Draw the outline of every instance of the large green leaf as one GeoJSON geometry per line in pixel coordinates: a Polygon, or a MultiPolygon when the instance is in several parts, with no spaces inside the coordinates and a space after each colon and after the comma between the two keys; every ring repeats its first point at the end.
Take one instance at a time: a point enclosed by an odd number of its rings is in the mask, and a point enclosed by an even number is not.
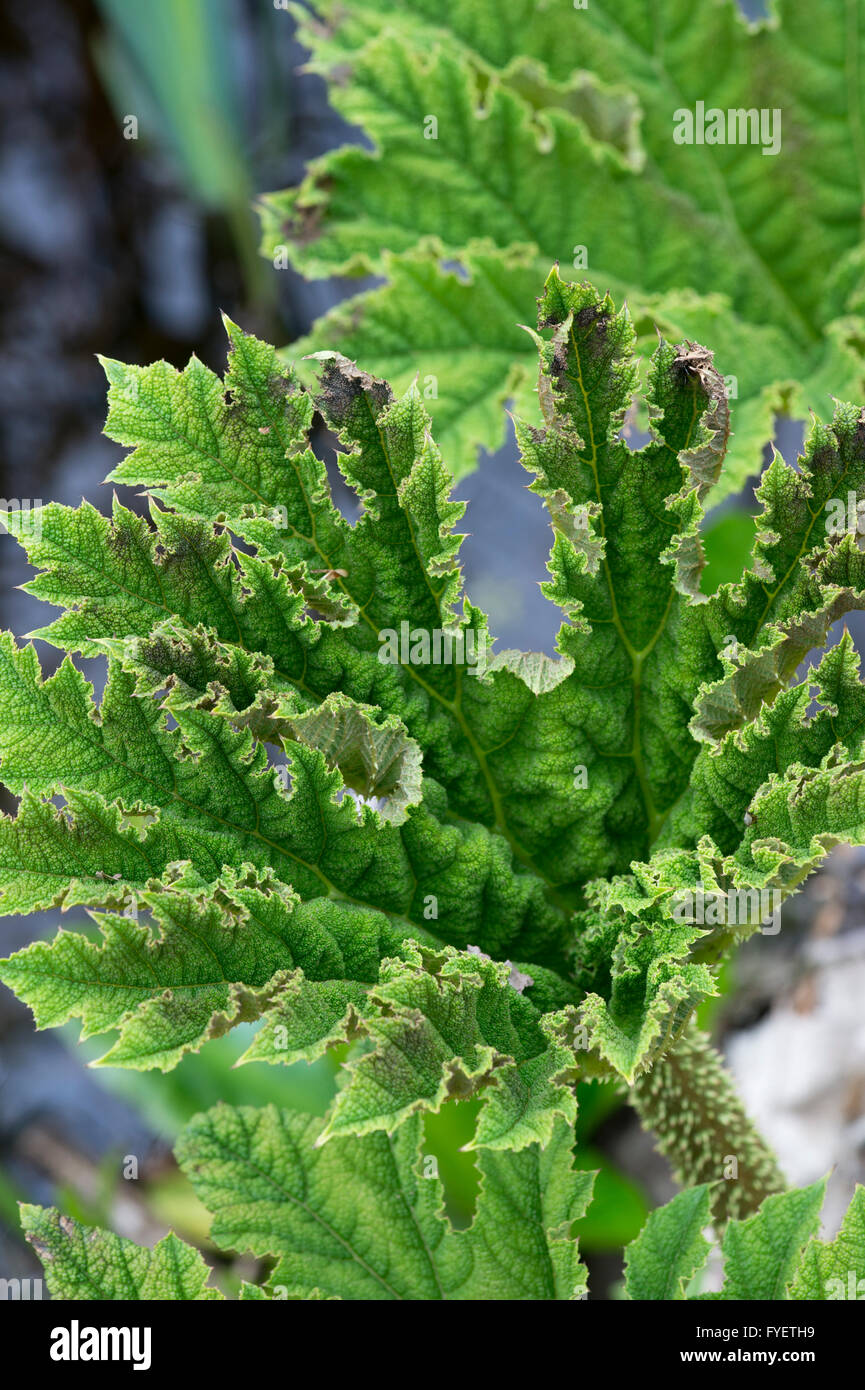
{"type": "Polygon", "coordinates": [[[709,931],[671,915],[678,895],[706,883],[719,892],[795,887],[834,842],[860,837],[861,686],[847,644],[825,658],[820,675],[825,710],[806,719],[810,684],[784,690],[799,660],[865,592],[859,550],[820,521],[828,500],[865,476],[859,412],[839,405],[832,426],[814,425],[800,471],[776,459],[763,480],[753,571],[703,600],[699,522],[722,467],[729,425],[724,388],[706,350],[660,343],[652,360],[646,402],[653,437],[636,452],[620,436],[637,378],[634,324],[611,300],[551,274],[539,306],[543,429],[517,424],[525,464],[554,526],[546,594],[564,611],[559,658],[490,650],[485,618],[463,594],[454,527],[460,516],[417,389],[401,397],[342,358],[323,354],[318,405],[340,438],[342,473],[363,497],[362,517],[350,527],[333,505],[323,467],[307,443],[314,402],[272,349],[228,325],[233,349],[225,384],[194,360],[186,371],[109,363],[109,431],[132,450],[113,475],[151,490],[155,530],[118,504],[110,523],[88,506],[7,517],[40,570],[31,591],[67,610],[39,635],[87,655],[109,653],[110,676],[100,703],[70,659],[43,682],[34,653],[4,638],[0,655],[0,750],[5,784],[24,798],[17,820],[0,825],[0,884],[8,911],[62,904],[156,912],[157,931],[111,915],[99,920],[106,942],[64,934],[3,967],[46,1024],[79,1015],[87,1031],[118,1029],[111,1060],[164,1067],[236,1021],[268,1015],[251,1055],[310,1058],[347,1036],[364,1043],[333,1115],[334,1127],[392,1126],[419,1106],[438,1109],[454,1083],[486,1089],[480,1141],[521,1146],[546,1136],[555,1114],[569,1114],[572,1071],[636,1079],[675,1045],[693,1008],[715,990],[712,968],[722,949],[761,924],[752,914],[736,931],[709,931]],[[416,969],[401,947],[408,940],[492,955],[494,979],[480,993],[531,1019],[531,1044],[475,1018],[478,960],[416,969]],[[319,967],[291,943],[313,921],[376,943],[370,968],[319,967]],[[210,886],[227,875],[250,890],[267,882],[267,936],[235,938],[250,904],[226,905],[210,886]],[[191,874],[198,942],[153,895],[191,874]],[[463,641],[439,659],[412,644],[437,632],[463,641]],[[522,999],[508,982],[512,959],[530,981],[522,999]],[[416,1044],[412,1066],[397,1065],[409,1035],[416,1044]],[[377,809],[344,796],[348,786],[377,809]]]}
{"type": "Polygon", "coordinates": [[[747,25],[733,0],[715,0],[696,9],[685,0],[664,0],[649,10],[638,0],[602,0],[576,12],[568,0],[518,6],[505,25],[493,0],[440,4],[364,0],[350,10],[325,2],[324,22],[303,22],[302,34],[339,110],[373,140],[373,151],[344,147],[315,162],[301,188],[263,200],[264,247],[314,275],[374,268],[386,272],[391,284],[331,313],[315,330],[314,340],[353,354],[364,340],[367,362],[381,371],[441,376],[440,401],[430,401],[464,468],[470,467],[477,439],[491,446],[502,436],[496,408],[525,370],[512,325],[531,318],[520,246],[535,248],[540,258],[578,265],[628,299],[639,320],[673,334],[717,342],[721,372],[735,379],[737,431],[721,487],[731,490],[756,469],[757,448],[772,434],[772,414],[821,408],[828,392],[859,395],[862,388],[860,94],[857,76],[865,40],[861,0],[827,14],[817,39],[794,0],[782,0],[769,24],[747,25]],[[766,111],[766,139],[718,144],[673,140],[677,114],[699,103],[726,111],[766,111]],[[490,252],[476,262],[470,244],[480,236],[500,250],[500,263],[489,276],[490,252]],[[439,268],[447,259],[464,262],[468,282],[458,283],[439,268]],[[464,363],[458,384],[448,369],[447,343],[464,363]],[[454,407],[470,397],[473,406],[456,425],[454,407]],[[772,142],[772,115],[781,125],[779,148],[772,142]],[[642,120],[636,135],[634,97],[642,120]]]}
{"type": "Polygon", "coordinates": [[[582,1295],[587,1277],[569,1228],[586,1211],[594,1175],[573,1170],[570,1129],[560,1121],[546,1147],[533,1145],[517,1154],[480,1153],[481,1191],[473,1224],[467,1231],[453,1232],[439,1214],[443,1192],[435,1175],[423,1176],[418,1119],[409,1120],[390,1139],[384,1133],[317,1144],[322,1122],[295,1113],[219,1107],[194,1121],[182,1138],[178,1155],[198,1194],[214,1215],[213,1236],[220,1246],[278,1257],[268,1285],[272,1296],[335,1297],[354,1299],[575,1299],[582,1295]]]}

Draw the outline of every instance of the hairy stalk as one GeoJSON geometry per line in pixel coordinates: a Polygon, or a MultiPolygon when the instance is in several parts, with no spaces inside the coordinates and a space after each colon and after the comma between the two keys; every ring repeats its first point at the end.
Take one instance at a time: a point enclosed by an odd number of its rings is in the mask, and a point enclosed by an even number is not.
{"type": "Polygon", "coordinates": [[[629,1097],[644,1125],[655,1133],[658,1149],[670,1162],[681,1186],[716,1182],[713,1192],[713,1213],[716,1224],[751,1215],[766,1197],[787,1187],[775,1157],[750,1120],[719,1055],[704,1032],[691,1023],[672,1050],[634,1083],[629,1097]]]}

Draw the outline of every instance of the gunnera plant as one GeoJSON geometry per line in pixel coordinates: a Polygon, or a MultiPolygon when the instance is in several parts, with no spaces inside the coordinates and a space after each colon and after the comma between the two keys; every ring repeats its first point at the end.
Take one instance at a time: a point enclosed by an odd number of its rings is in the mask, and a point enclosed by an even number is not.
{"type": "MultiPolygon", "coordinates": [[[[831,424],[814,421],[798,469],[776,455],[762,475],[753,562],[739,582],[702,594],[700,518],[723,469],[730,422],[726,390],[708,349],[660,340],[650,364],[645,405],[652,437],[636,450],[621,435],[638,383],[631,317],[587,284],[568,285],[553,270],[538,304],[540,426],[516,424],[522,459],[553,529],[545,596],[563,612],[556,655],[495,650],[485,616],[464,593],[458,559],[461,513],[416,386],[400,397],[339,354],[320,353],[314,395],[272,349],[227,323],[231,359],[223,382],[194,358],[185,370],[108,362],[108,436],[130,450],[110,478],[147,490],[149,521],[116,502],[110,521],[88,504],[5,517],[38,572],[27,590],[64,611],[34,636],[67,652],[56,674],[43,680],[35,650],[5,634],[0,651],[0,776],[21,806],[0,824],[0,910],[87,909],[94,924],[12,954],[0,971],[45,1028],[79,1018],[83,1037],[112,1035],[102,1064],[164,1070],[241,1022],[258,1024],[243,1061],[282,1065],[344,1049],[339,1088],[327,1116],[222,1105],[191,1122],[177,1157],[212,1216],[217,1245],[273,1258],[266,1284],[242,1288],[243,1298],[578,1299],[587,1285],[572,1228],[591,1202],[592,1177],[573,1160],[578,1082],[615,1080],[671,1161],[684,1190],[654,1214],[626,1254],[629,1297],[680,1300],[707,1257],[710,1222],[723,1242],[726,1298],[825,1298],[865,1261],[865,1189],[858,1190],[836,1242],[816,1238],[824,1184],[790,1192],[693,1013],[717,988],[718,964],[750,933],[776,930],[778,909],[837,843],[863,841],[865,691],[847,634],[800,678],[796,673],[843,613],[865,606],[865,559],[854,535],[826,525],[828,502],[865,487],[865,416],[858,405],[838,404],[831,424]],[[443,1186],[423,1157],[424,1116],[470,1096],[479,1107],[472,1140],[481,1185],[472,1226],[455,1230],[442,1212],[443,1186]],[[308,435],[317,409],[339,440],[339,468],[362,505],[354,525],[338,511],[308,435]],[[108,678],[99,700],[72,658],[105,656],[108,678]]],[[[200,1253],[171,1235],[152,1250],[32,1206],[23,1216],[55,1297],[131,1299],[219,1298],[200,1253]]]]}

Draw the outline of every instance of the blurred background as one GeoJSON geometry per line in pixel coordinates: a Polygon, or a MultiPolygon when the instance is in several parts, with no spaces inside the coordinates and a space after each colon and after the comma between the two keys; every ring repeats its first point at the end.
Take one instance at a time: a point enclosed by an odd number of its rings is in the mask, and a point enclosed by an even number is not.
{"type": "MultiPolygon", "coordinates": [[[[350,288],[335,281],[309,282],[258,257],[255,194],[298,182],[308,159],[341,142],[360,139],[329,109],[323,81],[305,73],[290,14],[269,0],[3,0],[0,4],[0,271],[4,314],[0,356],[0,489],[6,499],[111,505],[103,481],[119,453],[103,436],[104,380],[95,352],[141,364],[161,357],[180,367],[193,352],[218,372],[225,362],[220,307],[249,331],[283,344],[301,335],[350,288]]],[[[171,1145],[186,1119],[217,1100],[291,1105],[321,1114],[333,1093],[336,1057],[306,1068],[231,1067],[248,1042],[239,1029],[165,1076],[87,1068],[98,1049],[77,1044],[77,1028],[37,1035],[28,1011],[0,985],[0,1279],[38,1280],[41,1267],[18,1234],[17,1200],[56,1203],[71,1215],[150,1244],[170,1226],[204,1246],[226,1291],[262,1272],[253,1261],[228,1261],[207,1247],[207,1218],[173,1165],[171,1145]]],[[[837,1223],[855,1181],[865,1175],[865,850],[838,851],[789,908],[779,937],[756,937],[725,972],[723,997],[704,1008],[702,1021],[725,1051],[748,1104],[794,1183],[806,1183],[834,1168],[828,1216],[837,1223]]],[[[510,443],[458,486],[468,505],[463,561],[472,598],[488,611],[500,645],[552,651],[560,616],[536,589],[545,572],[549,530],[510,443]]],[[[674,1193],[669,1171],[614,1090],[583,1086],[578,1135],[581,1166],[601,1168],[596,1202],[580,1228],[594,1297],[614,1297],[622,1266],[616,1249],[638,1233],[648,1208],[674,1193]]],[[[428,1145],[438,1153],[452,1218],[465,1225],[476,1194],[472,1160],[455,1152],[472,1130],[472,1105],[464,1103],[429,1121],[428,1145]]],[[[707,586],[738,576],[751,546],[753,499],[748,491],[709,519],[707,586]]],[[[15,588],[29,573],[15,542],[0,537],[0,620],[20,636],[48,620],[40,604],[15,588]]],[[[58,913],[0,921],[2,955],[58,927],[58,913]]],[[[793,460],[803,437],[800,423],[779,421],[778,446],[793,460]]],[[[56,667],[57,652],[39,642],[45,672],[56,667]]],[[[850,625],[862,649],[860,614],[850,625]]],[[[83,663],[98,683],[100,663],[83,663]]]]}

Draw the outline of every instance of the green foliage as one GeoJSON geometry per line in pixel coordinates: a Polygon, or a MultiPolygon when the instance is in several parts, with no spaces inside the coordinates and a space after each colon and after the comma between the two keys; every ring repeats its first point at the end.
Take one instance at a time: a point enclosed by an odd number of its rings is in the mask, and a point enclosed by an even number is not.
{"type": "Polygon", "coordinates": [[[770,20],[749,25],[734,1],[597,0],[577,10],[569,0],[509,4],[506,24],[496,0],[356,0],[317,0],[314,15],[295,6],[312,69],[326,77],[333,106],[367,137],[368,146],[345,145],[312,162],[302,185],[262,201],[263,250],[279,266],[290,263],[307,276],[383,274],[386,284],[336,307],[293,352],[334,345],[402,388],[421,372],[439,440],[459,473],[472,467],[477,444],[493,447],[502,440],[504,400],[528,413],[535,379],[531,345],[516,324],[531,322],[536,279],[551,261],[581,267],[631,306],[646,356],[654,349],[656,327],[667,337],[713,343],[723,375],[736,377],[737,427],[718,498],[757,471],[760,448],[772,436],[774,416],[824,408],[829,394],[861,399],[864,380],[859,75],[865,52],[865,0],[827,7],[816,34],[812,16],[793,0],[778,0],[770,20]],[[698,101],[711,110],[777,112],[780,140],[676,143],[677,112],[695,110],[698,101]]]}
{"type": "MultiPolygon", "coordinates": [[[[853,539],[826,529],[826,502],[865,483],[865,433],[859,408],[838,403],[831,426],[815,420],[798,470],[775,458],[762,479],[752,567],[736,582],[702,594],[700,522],[723,473],[730,424],[726,392],[707,349],[660,340],[648,369],[649,444],[633,452],[620,433],[638,383],[633,320],[588,284],[568,285],[553,271],[540,298],[537,344],[544,425],[516,424],[524,463],[553,526],[545,594],[563,613],[557,656],[495,650],[486,618],[464,592],[458,559],[461,513],[417,388],[400,395],[338,355],[322,353],[315,398],[271,348],[228,324],[232,355],[224,383],[194,359],[185,371],[109,363],[109,434],[130,450],[111,476],[150,492],[149,521],[116,504],[110,521],[86,505],[6,518],[39,572],[27,588],[64,611],[37,634],[68,653],[47,681],[32,646],[0,641],[0,775],[21,806],[0,824],[0,912],[84,906],[93,924],[14,954],[0,970],[45,1027],[77,1018],[111,1065],[166,1070],[242,1022],[258,1027],[241,1061],[277,1064],[347,1056],[325,1117],[224,1110],[192,1124],[179,1153],[214,1217],[217,1242],[279,1259],[273,1279],[293,1296],[573,1298],[585,1287],[571,1228],[584,1215],[591,1178],[572,1153],[578,1082],[599,1078],[628,1088],[686,1183],[719,1183],[726,1154],[739,1156],[743,1176],[713,1217],[748,1217],[783,1181],[709,1048],[686,1029],[693,1011],[715,992],[719,961],[763,922],[759,893],[791,893],[836,842],[863,840],[863,689],[849,638],[826,652],[814,677],[796,680],[796,667],[843,612],[865,606],[864,560],[853,539]],[[453,1231],[438,1213],[446,1194],[418,1167],[423,1124],[451,1101],[473,1099],[480,1199],[468,1231],[453,1231]],[[340,441],[339,466],[363,505],[353,526],[338,511],[308,437],[316,406],[340,441]],[[107,656],[108,677],[100,699],[74,662],[74,656],[107,656]],[[726,909],[717,917],[682,913],[685,895],[704,893],[726,909]],[[350,1265],[342,1253],[361,1203],[367,1212],[350,1265]]],[[[59,1269],[78,1268],[101,1239],[53,1224],[43,1240],[59,1269]]],[[[700,1252],[695,1237],[665,1296],[678,1297],[700,1252]]],[[[135,1276],[162,1279],[163,1262],[186,1266],[173,1246],[135,1276]]],[[[743,1236],[743,1270],[759,1262],[743,1236]]],[[[835,1258],[814,1248],[810,1268],[835,1258]]]]}
{"type": "Polygon", "coordinates": [[[685,1289],[693,1276],[705,1264],[710,1248],[702,1233],[710,1218],[710,1195],[706,1185],[684,1189],[665,1206],[651,1213],[642,1232],[627,1248],[626,1293],[632,1299],[652,1299],[664,1301],[680,1301],[686,1297],[685,1289]]]}
{"type": "Polygon", "coordinates": [[[864,1187],[857,1186],[838,1236],[826,1244],[815,1237],[827,1184],[822,1179],[809,1187],[767,1197],[756,1213],[747,1220],[731,1220],[721,1243],[725,1277],[720,1293],[688,1295],[688,1284],[704,1265],[712,1248],[701,1232],[710,1218],[710,1186],[703,1185],[682,1191],[665,1206],[651,1213],[642,1233],[627,1249],[626,1295],[632,1299],[663,1300],[691,1297],[713,1300],[748,1300],[857,1299],[859,1286],[865,1277],[864,1187]]]}
{"type": "MultiPolygon", "coordinates": [[[[177,1156],[213,1217],[212,1237],[220,1247],[277,1257],[263,1296],[276,1298],[421,1299],[576,1299],[583,1294],[587,1277],[569,1228],[584,1212],[591,1194],[592,1175],[573,1170],[569,1127],[559,1122],[546,1146],[535,1145],[503,1160],[488,1151],[480,1159],[481,1193],[471,1229],[456,1233],[439,1214],[443,1193],[437,1177],[423,1171],[418,1119],[402,1125],[393,1140],[381,1132],[358,1139],[335,1139],[321,1146],[321,1121],[295,1112],[220,1106],[195,1119],[181,1138],[177,1156]]],[[[24,1207],[22,1217],[27,1235],[45,1259],[51,1293],[62,1297],[168,1298],[219,1297],[202,1287],[207,1271],[198,1255],[171,1235],[151,1253],[108,1234],[82,1228],[55,1213],[24,1207]],[[122,1250],[129,1257],[126,1283],[114,1283],[113,1268],[122,1250]],[[160,1283],[174,1266],[189,1282],[160,1283]]]]}
{"type": "MultiPolygon", "coordinates": [[[[241,1299],[569,1300],[584,1296],[587,1278],[571,1228],[591,1198],[593,1176],[573,1169],[567,1125],[558,1124],[548,1145],[505,1156],[487,1153],[481,1157],[481,1193],[472,1227],[455,1232],[441,1216],[442,1187],[420,1151],[418,1121],[402,1125],[394,1141],[381,1134],[318,1145],[322,1122],[297,1112],[218,1106],[189,1124],[177,1153],[199,1196],[213,1215],[212,1238],[223,1251],[249,1251],[276,1261],[264,1286],[241,1286],[241,1299]]],[[[781,1301],[858,1299],[865,1284],[865,1188],[857,1186],[838,1235],[828,1243],[816,1237],[826,1185],[824,1181],[769,1197],[749,1220],[731,1220],[720,1246],[725,1272],[720,1292],[695,1293],[712,1247],[704,1232],[710,1220],[710,1185],[688,1188],[650,1214],[641,1233],[626,1248],[625,1298],[643,1301],[781,1301]]],[[[44,1263],[52,1297],[76,1299],[215,1299],[223,1295],[206,1283],[209,1271],[200,1254],[171,1234],[151,1250],[45,1209],[21,1204],[22,1227],[44,1263]]]]}
{"type": "Polygon", "coordinates": [[[21,1204],[21,1221],[28,1239],[42,1261],[51,1295],[55,1299],[120,1300],[212,1300],[221,1297],[217,1291],[206,1286],[210,1271],[201,1255],[170,1233],[151,1250],[108,1232],[78,1224],[56,1210],[21,1204]]]}
{"type": "Polygon", "coordinates": [[[824,1242],[813,1236],[806,1247],[797,1269],[791,1289],[791,1297],[798,1299],[818,1300],[862,1298],[865,1267],[865,1188],[858,1186],[838,1233],[832,1241],[824,1242]]]}

